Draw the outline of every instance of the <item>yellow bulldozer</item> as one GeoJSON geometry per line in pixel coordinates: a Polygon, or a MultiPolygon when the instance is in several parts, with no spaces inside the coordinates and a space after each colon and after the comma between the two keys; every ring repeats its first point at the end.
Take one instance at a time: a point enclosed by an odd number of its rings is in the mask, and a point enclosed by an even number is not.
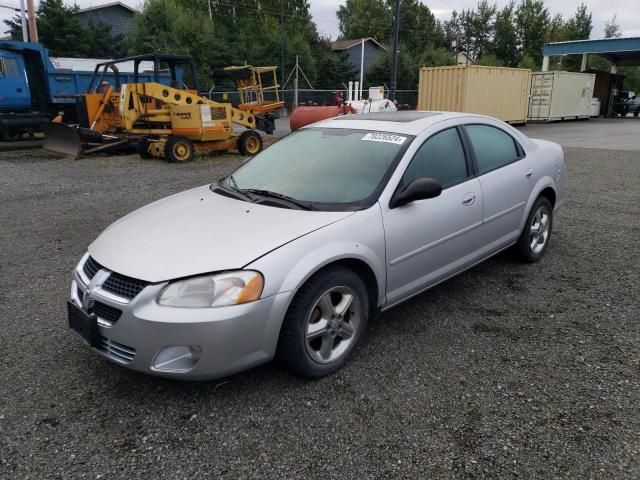
{"type": "Polygon", "coordinates": [[[273,113],[285,105],[279,98],[275,67],[255,67],[251,66],[229,67],[224,69],[235,83],[240,101],[235,108],[231,103],[214,101],[199,94],[193,60],[188,56],[151,54],[125,58],[102,63],[96,66],[87,93],[77,98],[77,107],[80,124],[74,125],[53,122],[43,126],[45,137],[44,148],[78,158],[89,153],[134,146],[143,158],[161,157],[170,162],[182,162],[191,160],[196,152],[237,150],[244,155],[254,155],[262,149],[263,143],[259,130],[271,135],[275,129],[273,113]],[[126,62],[133,62],[133,78],[122,79],[118,66],[126,62]],[[104,80],[110,70],[109,78],[116,80],[114,86],[104,80]]]}

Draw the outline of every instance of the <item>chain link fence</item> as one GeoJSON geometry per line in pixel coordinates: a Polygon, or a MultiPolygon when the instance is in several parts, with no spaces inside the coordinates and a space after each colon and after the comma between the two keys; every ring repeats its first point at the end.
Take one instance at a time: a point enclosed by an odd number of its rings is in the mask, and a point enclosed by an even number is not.
{"type": "MultiPolygon", "coordinates": [[[[341,92],[344,99],[347,99],[347,89],[297,89],[298,105],[334,105],[336,92],[341,92]]],[[[212,90],[203,94],[204,96],[214,101],[221,102],[230,102],[236,107],[239,103],[239,96],[236,90],[228,91],[220,91],[212,90]]],[[[418,90],[406,90],[396,90],[396,98],[399,105],[406,105],[408,109],[415,109],[417,104],[418,94],[418,90]]],[[[296,94],[294,89],[280,90],[280,97],[285,103],[285,107],[288,112],[292,111],[294,107],[296,94]]],[[[368,97],[368,89],[363,91],[363,97],[368,97]]],[[[385,88],[385,96],[388,97],[389,92],[385,88]]]]}

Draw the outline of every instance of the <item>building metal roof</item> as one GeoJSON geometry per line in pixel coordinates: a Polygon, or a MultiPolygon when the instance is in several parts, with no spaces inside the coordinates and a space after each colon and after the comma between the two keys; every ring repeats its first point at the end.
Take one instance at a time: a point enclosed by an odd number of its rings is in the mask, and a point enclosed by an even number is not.
{"type": "Polygon", "coordinates": [[[594,40],[585,40],[571,41],[548,43],[544,45],[543,52],[544,56],[574,55],[583,54],[595,54],[604,58],[620,66],[636,66],[640,65],[640,37],[630,37],[628,38],[618,38],[594,40]]]}
{"type": "Polygon", "coordinates": [[[111,7],[116,6],[121,7],[133,13],[137,12],[137,10],[121,2],[117,1],[116,2],[112,2],[80,9],[73,13],[82,13],[111,7]]]}
{"type": "Polygon", "coordinates": [[[356,46],[362,45],[361,44],[364,39],[364,42],[370,41],[380,48],[386,51],[386,48],[372,37],[363,38],[344,40],[339,40],[332,43],[332,50],[336,51],[337,50],[346,50],[356,46]]]}

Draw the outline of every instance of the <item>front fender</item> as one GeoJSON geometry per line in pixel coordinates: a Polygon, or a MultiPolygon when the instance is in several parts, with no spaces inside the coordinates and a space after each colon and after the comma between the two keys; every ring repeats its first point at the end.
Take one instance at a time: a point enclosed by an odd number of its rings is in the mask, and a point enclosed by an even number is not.
{"type": "Polygon", "coordinates": [[[372,208],[354,214],[343,220],[327,226],[295,240],[275,250],[246,266],[245,268],[261,271],[265,279],[263,297],[297,290],[316,272],[330,263],[346,259],[354,259],[365,263],[372,271],[376,279],[378,287],[378,300],[381,305],[385,298],[386,280],[384,231],[379,206],[377,202],[372,208]]]}
{"type": "Polygon", "coordinates": [[[342,260],[351,259],[359,260],[369,266],[375,275],[378,288],[378,300],[383,302],[385,294],[385,284],[386,276],[384,272],[384,263],[371,248],[363,244],[350,241],[339,241],[328,244],[309,253],[302,258],[292,269],[285,278],[281,287],[283,291],[298,290],[313,274],[329,264],[342,260]]]}

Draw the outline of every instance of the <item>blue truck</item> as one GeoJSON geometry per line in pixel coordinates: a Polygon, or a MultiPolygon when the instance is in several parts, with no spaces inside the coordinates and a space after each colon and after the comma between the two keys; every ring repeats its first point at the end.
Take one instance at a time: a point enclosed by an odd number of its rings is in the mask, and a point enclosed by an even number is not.
{"type": "MultiPolygon", "coordinates": [[[[0,140],[16,139],[40,130],[40,125],[53,119],[59,112],[63,112],[65,122],[70,123],[77,121],[76,98],[88,90],[94,74],[94,70],[80,71],[56,68],[49,56],[48,49],[37,43],[6,40],[0,40],[0,140]]],[[[119,82],[126,83],[133,80],[133,72],[121,72],[119,82]]],[[[104,80],[115,81],[113,72],[107,72],[104,80]]],[[[147,82],[153,78],[149,75],[147,82]]]]}

